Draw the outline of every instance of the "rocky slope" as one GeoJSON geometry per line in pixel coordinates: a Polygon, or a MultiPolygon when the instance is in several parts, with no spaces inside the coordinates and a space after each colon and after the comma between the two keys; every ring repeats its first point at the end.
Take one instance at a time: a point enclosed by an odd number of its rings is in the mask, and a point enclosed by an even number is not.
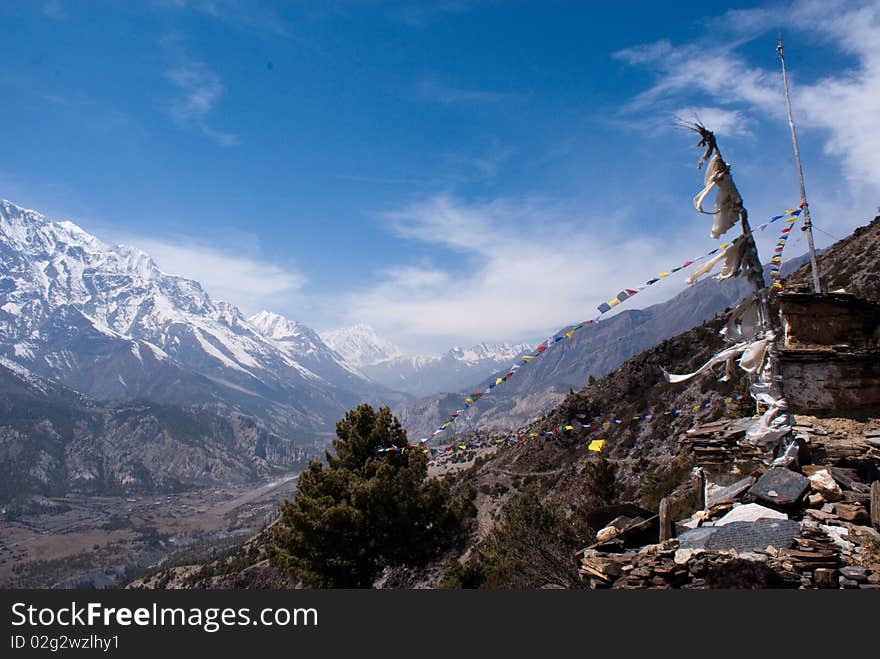
{"type": "MultiPolygon", "coordinates": [[[[876,301],[880,300],[880,268],[878,268],[878,254],[880,254],[880,214],[868,225],[858,228],[850,235],[834,244],[833,247],[819,254],[817,258],[823,290],[827,292],[842,289],[864,298],[876,301]]],[[[811,272],[808,264],[804,264],[791,274],[786,282],[789,287],[812,286],[811,272]]]]}
{"type": "Polygon", "coordinates": [[[196,406],[171,405],[140,400],[99,402],[29,372],[5,360],[0,363],[0,502],[20,501],[33,495],[60,496],[73,493],[99,495],[181,491],[210,485],[242,483],[308,462],[308,455],[290,440],[271,433],[259,419],[196,406]]]}

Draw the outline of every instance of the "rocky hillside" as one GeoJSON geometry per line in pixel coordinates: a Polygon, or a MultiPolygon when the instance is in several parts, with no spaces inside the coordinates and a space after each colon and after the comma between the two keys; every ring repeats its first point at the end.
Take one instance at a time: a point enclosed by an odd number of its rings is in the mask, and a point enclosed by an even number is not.
{"type": "MultiPolygon", "coordinates": [[[[856,229],[851,235],[834,244],[833,247],[819,254],[817,259],[823,288],[826,292],[842,289],[870,300],[880,300],[880,236],[880,214],[870,224],[856,229]]],[[[790,286],[807,285],[811,286],[811,273],[808,264],[804,264],[789,276],[786,283],[790,286]]]]}
{"type": "Polygon", "coordinates": [[[99,495],[172,492],[219,484],[241,483],[307,463],[308,456],[294,443],[269,431],[263,423],[251,417],[193,406],[171,405],[140,400],[107,402],[97,402],[56,383],[37,376],[8,361],[0,363],[0,504],[36,495],[61,496],[72,493],[99,495]]]}

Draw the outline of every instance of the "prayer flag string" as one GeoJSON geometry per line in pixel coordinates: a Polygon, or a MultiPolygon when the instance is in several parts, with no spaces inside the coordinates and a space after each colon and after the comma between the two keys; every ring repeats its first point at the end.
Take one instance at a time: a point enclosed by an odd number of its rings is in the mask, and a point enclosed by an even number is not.
{"type": "MultiPolygon", "coordinates": [[[[418,444],[424,444],[444,432],[462,415],[480,399],[490,394],[494,388],[513,377],[518,370],[542,354],[553,345],[565,339],[571,339],[575,332],[600,321],[603,316],[617,306],[645,289],[702,260],[714,256],[745,237],[742,235],[729,242],[724,243],[705,254],[686,261],[680,265],[658,274],[638,287],[624,289],[613,298],[599,305],[597,317],[568,327],[558,334],[552,336],[538,345],[532,354],[524,355],[502,375],[489,382],[485,389],[468,395],[464,400],[461,407],[450,414],[447,420],[427,436],[418,440],[418,444]]],[[[783,220],[791,226],[802,212],[802,208],[790,208],[752,229],[752,233],[761,232],[775,222],[783,220]]],[[[771,265],[771,272],[778,276],[778,267],[774,270],[773,265],[781,265],[781,251],[775,253],[771,265]]],[[[773,279],[773,290],[781,289],[781,284],[777,287],[777,279],[773,279]]],[[[787,237],[790,227],[783,231],[783,236],[787,237]]],[[[782,247],[786,243],[782,240],[782,247]]],[[[777,242],[777,249],[781,246],[777,242]]]]}
{"type": "MultiPolygon", "coordinates": [[[[525,433],[486,440],[467,442],[440,447],[427,447],[422,442],[404,447],[392,446],[378,449],[379,453],[394,452],[419,451],[433,455],[480,448],[486,448],[503,444],[515,444],[538,438],[555,436],[578,430],[590,432],[598,430],[607,430],[614,426],[624,426],[641,421],[651,420],[663,416],[676,416],[686,412],[695,412],[746,399],[745,393],[730,396],[680,408],[672,408],[662,411],[654,410],[643,414],[607,419],[603,421],[596,420],[586,423],[575,421],[553,427],[543,431],[525,433]]],[[[600,452],[606,444],[606,439],[589,439],[587,450],[600,452]]]]}

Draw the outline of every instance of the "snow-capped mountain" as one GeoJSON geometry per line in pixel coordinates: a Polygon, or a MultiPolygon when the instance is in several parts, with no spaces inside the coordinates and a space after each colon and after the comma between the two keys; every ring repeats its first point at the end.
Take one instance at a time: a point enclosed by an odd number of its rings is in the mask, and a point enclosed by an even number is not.
{"type": "Polygon", "coordinates": [[[469,348],[462,348],[456,345],[445,355],[452,359],[464,362],[475,362],[489,361],[508,362],[531,350],[532,346],[524,343],[509,344],[505,343],[481,343],[469,348]]]}
{"type": "Polygon", "coordinates": [[[373,380],[387,387],[401,390],[415,396],[423,396],[435,393],[457,391],[510,366],[518,357],[531,350],[529,344],[488,344],[482,343],[468,348],[454,347],[441,356],[400,357],[364,367],[361,371],[373,380]]]}
{"type": "Polygon", "coordinates": [[[95,398],[110,399],[139,397],[168,402],[229,404],[274,419],[284,430],[298,429],[311,436],[329,434],[339,415],[378,389],[352,371],[308,327],[261,316],[259,326],[246,319],[233,304],[212,300],[198,282],[162,272],[148,255],[133,247],[107,245],[70,222],[49,222],[40,214],[0,200],[0,355],[95,398]]]}
{"type": "Polygon", "coordinates": [[[357,324],[351,327],[328,331],[320,334],[321,338],[326,344],[340,355],[349,364],[358,369],[388,361],[403,356],[402,351],[394,344],[378,335],[372,327],[364,324],[357,324]]]}
{"type": "Polygon", "coordinates": [[[510,361],[530,350],[528,344],[482,343],[469,348],[454,347],[442,356],[429,355],[405,356],[400,349],[367,325],[359,324],[352,327],[322,333],[321,338],[349,364],[374,381],[386,387],[417,396],[447,391],[454,391],[509,365],[510,361]]]}
{"type": "Polygon", "coordinates": [[[275,313],[267,311],[261,311],[248,319],[254,328],[264,337],[270,340],[292,360],[305,367],[311,372],[338,385],[345,385],[353,391],[362,391],[375,392],[375,387],[370,388],[364,380],[364,376],[324,342],[317,332],[299,322],[293,321],[275,313]]]}

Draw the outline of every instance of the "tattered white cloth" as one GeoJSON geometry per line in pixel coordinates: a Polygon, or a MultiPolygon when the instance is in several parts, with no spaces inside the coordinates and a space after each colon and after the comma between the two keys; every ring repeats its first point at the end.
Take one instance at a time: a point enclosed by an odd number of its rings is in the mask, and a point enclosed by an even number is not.
{"type": "Polygon", "coordinates": [[[751,341],[761,328],[761,311],[758,299],[750,298],[741,303],[731,312],[729,320],[719,332],[728,342],[751,341]]]}
{"type": "Polygon", "coordinates": [[[702,276],[712,271],[717,264],[723,259],[724,263],[721,272],[714,278],[718,280],[725,280],[736,276],[740,273],[746,242],[745,237],[740,237],[727,248],[694,270],[687,280],[687,284],[693,284],[702,276]]]}
{"type": "Polygon", "coordinates": [[[716,153],[710,161],[705,172],[704,183],[705,187],[694,198],[694,206],[699,212],[714,215],[715,219],[710,233],[711,237],[716,239],[728,231],[739,219],[742,208],[742,199],[730,175],[729,167],[716,153]],[[706,198],[714,188],[717,188],[714,211],[710,214],[703,210],[703,204],[706,198]]]}
{"type": "Polygon", "coordinates": [[[743,353],[739,361],[740,367],[747,372],[760,374],[763,370],[768,347],[773,338],[772,333],[768,332],[767,337],[756,341],[751,342],[743,353]]]}
{"type": "Polygon", "coordinates": [[[764,367],[765,359],[769,345],[775,338],[773,332],[767,332],[764,338],[752,341],[743,341],[717,353],[699,368],[695,371],[687,374],[672,374],[663,369],[665,379],[670,383],[676,383],[685,382],[706,371],[716,364],[726,361],[727,365],[725,374],[720,380],[727,381],[732,377],[733,359],[740,355],[739,366],[747,372],[760,374],[764,367]]]}
{"type": "MultiPolygon", "coordinates": [[[[791,430],[789,415],[783,412],[788,408],[784,399],[776,399],[768,408],[761,417],[752,424],[746,431],[746,439],[751,445],[770,446],[776,443],[783,437],[789,434],[791,430]]],[[[794,454],[796,457],[796,448],[794,454]]]]}

